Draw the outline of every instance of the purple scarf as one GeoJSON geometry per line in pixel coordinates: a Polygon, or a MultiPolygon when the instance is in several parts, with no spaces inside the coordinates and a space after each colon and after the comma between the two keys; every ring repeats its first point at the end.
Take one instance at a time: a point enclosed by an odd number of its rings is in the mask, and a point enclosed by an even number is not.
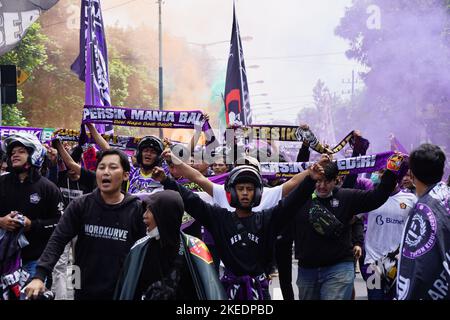
{"type": "Polygon", "coordinates": [[[229,270],[225,269],[225,272],[221,280],[228,297],[231,300],[239,301],[254,300],[265,300],[265,296],[268,295],[269,289],[269,282],[267,278],[264,274],[254,277],[248,275],[242,276],[237,276],[230,272],[229,270]],[[263,293],[266,292],[266,295],[263,293]]]}

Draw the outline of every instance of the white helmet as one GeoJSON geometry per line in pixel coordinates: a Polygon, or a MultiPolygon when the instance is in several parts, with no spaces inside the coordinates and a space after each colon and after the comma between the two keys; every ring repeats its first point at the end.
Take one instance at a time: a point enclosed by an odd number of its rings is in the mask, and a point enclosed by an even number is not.
{"type": "Polygon", "coordinates": [[[10,157],[12,152],[13,147],[20,145],[24,146],[29,152],[30,160],[31,165],[38,168],[42,167],[46,154],[46,150],[36,136],[32,134],[25,132],[18,132],[6,138],[5,139],[2,145],[2,149],[7,153],[8,157],[10,157]]]}

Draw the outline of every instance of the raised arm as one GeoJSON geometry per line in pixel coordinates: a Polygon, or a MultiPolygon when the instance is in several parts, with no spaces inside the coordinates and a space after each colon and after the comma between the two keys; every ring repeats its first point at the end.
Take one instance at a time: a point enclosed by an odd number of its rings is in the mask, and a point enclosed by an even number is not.
{"type": "Polygon", "coordinates": [[[203,225],[208,228],[212,225],[212,217],[214,214],[213,206],[203,201],[198,195],[177,183],[176,181],[166,176],[163,169],[159,167],[155,167],[152,172],[152,177],[163,185],[165,190],[173,190],[179,192],[183,200],[184,206],[186,212],[197,220],[203,225]]]}
{"type": "MultiPolygon", "coordinates": [[[[282,184],[282,197],[285,197],[301,183],[301,182],[311,173],[307,170],[304,171],[299,173],[294,176],[294,177],[282,184]]],[[[331,159],[329,155],[323,154],[325,155],[322,155],[320,160],[319,162],[320,166],[331,159]]]]}
{"type": "Polygon", "coordinates": [[[99,133],[95,127],[94,124],[90,123],[85,124],[88,128],[95,142],[99,147],[102,151],[110,149],[110,145],[108,143],[99,133]]]}
{"type": "Polygon", "coordinates": [[[305,171],[305,178],[289,195],[280,201],[279,204],[272,209],[272,214],[271,221],[274,232],[275,231],[274,235],[277,235],[290,222],[301,207],[310,199],[315,187],[315,181],[323,174],[323,170],[322,166],[318,164],[314,164],[312,167],[305,171]]]}
{"type": "Polygon", "coordinates": [[[58,152],[67,168],[73,171],[78,175],[82,174],[81,173],[81,166],[76,162],[75,162],[71,156],[63,146],[60,140],[57,139],[53,141],[53,145],[54,147],[58,152]]]}
{"type": "Polygon", "coordinates": [[[375,189],[368,191],[364,191],[352,189],[340,189],[344,192],[350,193],[351,201],[351,207],[349,211],[354,215],[364,212],[368,212],[374,210],[378,208],[386,202],[390,195],[394,190],[397,184],[398,177],[394,170],[386,170],[382,176],[381,181],[375,189]]]}
{"type": "Polygon", "coordinates": [[[211,196],[213,196],[213,183],[199,172],[180,160],[180,159],[173,155],[170,149],[166,149],[161,155],[168,161],[172,162],[183,177],[187,178],[188,180],[197,184],[206,192],[211,196]]]}

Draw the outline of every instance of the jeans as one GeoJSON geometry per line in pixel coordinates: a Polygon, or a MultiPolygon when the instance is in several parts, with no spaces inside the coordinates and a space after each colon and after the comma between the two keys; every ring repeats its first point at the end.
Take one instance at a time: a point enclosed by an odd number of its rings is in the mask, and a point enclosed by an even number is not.
{"type": "Polygon", "coordinates": [[[298,273],[297,284],[299,291],[299,300],[351,300],[354,282],[355,270],[353,261],[343,262],[328,267],[312,268],[298,268],[298,273]]]}

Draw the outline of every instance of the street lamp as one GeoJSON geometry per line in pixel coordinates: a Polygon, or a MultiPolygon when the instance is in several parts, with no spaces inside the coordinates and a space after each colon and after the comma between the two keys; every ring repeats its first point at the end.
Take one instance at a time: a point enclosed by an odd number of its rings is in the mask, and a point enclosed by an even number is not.
{"type": "Polygon", "coordinates": [[[252,95],[252,97],[263,96],[268,96],[268,94],[266,93],[262,93],[258,94],[252,95]]]}
{"type": "Polygon", "coordinates": [[[272,104],[269,102],[263,102],[261,103],[253,104],[251,105],[252,107],[257,106],[266,105],[267,106],[272,104]]]}

